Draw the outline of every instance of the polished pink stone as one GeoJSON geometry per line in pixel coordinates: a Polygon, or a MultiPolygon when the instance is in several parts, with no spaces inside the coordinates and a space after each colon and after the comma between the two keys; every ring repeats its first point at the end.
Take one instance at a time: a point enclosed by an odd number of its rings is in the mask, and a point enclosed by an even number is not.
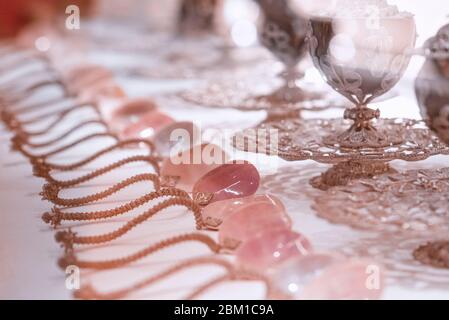
{"type": "Polygon", "coordinates": [[[118,106],[112,113],[110,121],[113,127],[118,131],[122,131],[133,124],[138,123],[143,116],[152,112],[156,110],[157,106],[151,99],[143,98],[138,98],[134,99],[127,99],[118,106]]]}
{"type": "Polygon", "coordinates": [[[156,132],[165,126],[170,124],[174,122],[175,120],[166,114],[159,111],[153,111],[146,114],[139,118],[137,122],[128,126],[122,131],[120,133],[121,137],[125,139],[142,138],[152,138],[156,132]]]}
{"type": "Polygon", "coordinates": [[[210,171],[218,167],[223,163],[225,163],[228,159],[228,154],[215,144],[203,144],[201,145],[197,145],[190,149],[169,158],[164,159],[161,168],[161,176],[167,176],[176,177],[179,179],[176,186],[187,191],[191,191],[194,185],[199,179],[210,171]]]}
{"type": "Polygon", "coordinates": [[[199,179],[194,186],[193,191],[194,199],[198,193],[212,194],[212,197],[210,203],[212,202],[234,198],[239,198],[249,196],[255,194],[259,186],[260,178],[258,171],[255,166],[247,162],[241,163],[227,163],[220,166],[209,172],[199,179]]]}
{"type": "Polygon", "coordinates": [[[289,230],[291,227],[291,220],[284,210],[278,206],[267,202],[257,202],[243,207],[227,217],[219,227],[219,241],[222,246],[231,250],[235,249],[247,240],[258,234],[271,230],[278,229],[289,230]]]}
{"type": "Polygon", "coordinates": [[[274,267],[278,264],[288,259],[301,256],[309,253],[313,249],[310,243],[303,235],[284,228],[278,229],[269,229],[268,231],[260,233],[247,239],[240,245],[235,253],[236,258],[239,265],[246,268],[262,272],[266,272],[266,269],[274,267]]]}
{"type": "Polygon", "coordinates": [[[207,205],[203,210],[202,213],[203,218],[208,228],[214,229],[218,229],[219,225],[230,215],[247,205],[263,202],[270,203],[285,212],[285,208],[283,204],[276,196],[267,194],[261,194],[240,198],[233,198],[225,200],[217,201],[207,205]]]}
{"type": "Polygon", "coordinates": [[[66,77],[71,80],[84,79],[93,75],[97,76],[98,74],[106,76],[113,79],[113,75],[111,71],[99,65],[91,64],[79,64],[69,68],[65,73],[66,77]]]}
{"type": "MultiPolygon", "coordinates": [[[[93,101],[97,102],[101,109],[102,107],[103,101],[107,100],[111,100],[122,99],[126,97],[126,94],[120,86],[113,81],[105,80],[107,81],[101,81],[94,85],[88,87],[90,88],[85,88],[78,93],[79,97],[84,101],[93,101]]],[[[107,114],[111,113],[107,109],[107,114]]]]}
{"type": "Polygon", "coordinates": [[[80,92],[84,89],[88,89],[92,86],[98,85],[99,82],[111,81],[114,77],[111,71],[101,66],[95,65],[90,65],[86,64],[75,67],[68,71],[66,76],[69,87],[76,92],[80,92]]]}
{"type": "Polygon", "coordinates": [[[196,126],[192,122],[184,121],[176,122],[168,125],[159,130],[155,135],[153,139],[153,142],[159,155],[165,158],[172,156],[176,156],[180,152],[188,150],[198,143],[201,134],[196,126]]]}
{"type": "Polygon", "coordinates": [[[157,105],[153,100],[145,98],[138,98],[129,100],[125,103],[116,109],[113,116],[115,118],[126,118],[124,119],[130,118],[130,121],[134,123],[138,121],[140,117],[144,115],[157,109],[157,105]]]}
{"type": "Polygon", "coordinates": [[[328,254],[309,254],[309,255],[293,258],[286,261],[276,267],[272,276],[272,280],[277,289],[295,299],[376,299],[380,298],[383,288],[383,276],[382,267],[371,261],[356,259],[350,259],[340,256],[328,254]]]}

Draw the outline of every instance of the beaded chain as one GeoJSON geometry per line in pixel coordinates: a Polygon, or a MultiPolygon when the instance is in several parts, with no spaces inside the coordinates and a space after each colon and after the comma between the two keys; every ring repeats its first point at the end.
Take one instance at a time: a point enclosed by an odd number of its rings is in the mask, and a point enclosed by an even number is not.
{"type": "MultiPolygon", "coordinates": [[[[160,177],[160,161],[153,143],[146,139],[135,139],[121,140],[103,119],[100,109],[95,101],[78,102],[61,110],[45,112],[31,117],[23,118],[23,116],[37,109],[45,109],[55,104],[65,101],[74,95],[68,83],[58,76],[58,72],[52,68],[48,57],[40,55],[29,55],[44,63],[46,70],[57,75],[55,79],[38,80],[24,87],[18,95],[6,100],[1,100],[1,118],[8,129],[15,133],[11,140],[12,150],[20,152],[31,162],[34,175],[46,179],[41,193],[42,199],[50,201],[56,206],[42,215],[42,220],[54,227],[60,227],[63,221],[92,221],[115,217],[138,208],[151,201],[162,198],[160,202],[127,222],[115,230],[104,234],[81,236],[69,229],[55,232],[55,240],[64,247],[64,256],[57,261],[61,269],[73,264],[81,268],[103,270],[123,267],[163,249],[187,242],[198,242],[208,247],[213,254],[222,253],[222,246],[209,236],[201,233],[188,233],[161,240],[135,253],[123,257],[101,261],[91,261],[81,260],[76,257],[75,245],[89,245],[107,243],[123,236],[137,226],[169,207],[182,206],[192,212],[197,230],[208,228],[202,216],[202,207],[210,201],[211,195],[198,193],[192,199],[188,192],[177,188],[172,184],[176,177],[160,177]],[[124,179],[102,191],[81,197],[66,199],[59,196],[61,190],[77,186],[134,162],[146,162],[151,168],[153,172],[135,175],[124,179]],[[151,182],[154,190],[138,198],[112,209],[87,212],[63,212],[64,208],[77,207],[97,202],[110,196],[134,184],[146,181],[151,182]],[[82,176],[68,180],[57,180],[51,175],[52,171],[74,171],[116,150],[136,145],[147,150],[149,154],[130,156],[94,170],[82,176]],[[50,158],[97,138],[112,138],[115,143],[88,156],[84,159],[68,164],[58,164],[50,162],[50,158]],[[36,137],[44,137],[50,134],[63,120],[67,119],[74,113],[84,108],[93,110],[97,118],[81,121],[57,136],[37,143],[31,140],[36,137]],[[56,85],[62,88],[63,96],[25,106],[16,106],[22,101],[27,99],[39,90],[51,85],[56,85]],[[106,131],[88,135],[44,153],[34,153],[35,149],[47,148],[56,144],[89,126],[100,125],[106,131]],[[33,131],[25,129],[27,126],[48,122],[43,129],[33,131]]],[[[91,285],[86,285],[74,293],[76,298],[91,299],[115,299],[122,298],[138,290],[155,283],[183,270],[206,264],[221,266],[226,270],[225,274],[200,286],[188,296],[189,300],[195,298],[211,288],[225,281],[242,280],[258,280],[265,284],[267,298],[275,297],[274,290],[268,278],[263,275],[239,269],[226,260],[215,257],[187,259],[157,274],[123,289],[107,293],[99,293],[91,285]]],[[[5,72],[21,65],[24,61],[20,59],[2,71],[5,72]]]]}

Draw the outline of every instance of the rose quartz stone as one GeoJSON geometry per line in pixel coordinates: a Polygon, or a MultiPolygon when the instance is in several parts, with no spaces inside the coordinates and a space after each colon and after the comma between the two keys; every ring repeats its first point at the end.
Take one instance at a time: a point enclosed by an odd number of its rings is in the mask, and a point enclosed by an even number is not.
{"type": "Polygon", "coordinates": [[[218,167],[228,161],[228,154],[215,144],[203,144],[201,145],[197,145],[190,149],[179,153],[175,156],[164,159],[161,168],[161,176],[169,176],[178,177],[177,187],[187,191],[191,191],[194,185],[199,179],[210,171],[218,167]]]}
{"type": "Polygon", "coordinates": [[[120,118],[129,118],[130,122],[134,123],[138,121],[140,117],[149,112],[151,112],[157,109],[157,105],[150,99],[142,98],[138,98],[129,100],[115,110],[113,117],[120,118]]]}
{"type": "Polygon", "coordinates": [[[255,194],[259,186],[260,178],[258,171],[255,166],[250,163],[246,162],[244,163],[227,163],[220,166],[209,172],[199,179],[194,186],[193,190],[194,198],[198,192],[199,193],[213,194],[210,203],[217,201],[235,198],[239,198],[249,196],[255,194]]]}
{"type": "Polygon", "coordinates": [[[152,100],[144,98],[138,98],[136,99],[128,99],[123,102],[112,112],[111,119],[111,123],[116,130],[121,131],[125,130],[128,127],[139,122],[140,119],[145,115],[156,110],[157,106],[152,100]]]}
{"type": "Polygon", "coordinates": [[[283,204],[276,196],[267,194],[260,194],[247,197],[239,198],[233,198],[225,200],[217,201],[207,205],[203,210],[202,213],[203,218],[208,228],[214,229],[218,230],[219,225],[230,215],[247,205],[263,202],[272,204],[272,205],[277,207],[281,210],[285,212],[285,208],[283,204]]]}
{"type": "Polygon", "coordinates": [[[291,226],[291,220],[284,210],[273,204],[266,202],[257,202],[243,207],[227,217],[219,227],[219,241],[222,246],[228,249],[233,250],[249,239],[260,233],[270,230],[278,229],[289,230],[291,226]]]}
{"type": "Polygon", "coordinates": [[[313,249],[310,243],[303,235],[284,228],[278,229],[270,229],[266,232],[262,232],[244,241],[238,248],[235,253],[236,258],[239,265],[246,268],[262,272],[266,272],[266,269],[271,268],[284,261],[293,257],[298,257],[309,253],[313,249]]]}
{"type": "Polygon", "coordinates": [[[102,81],[98,83],[89,87],[90,88],[85,88],[78,93],[80,98],[84,101],[94,101],[99,104],[100,108],[104,101],[111,100],[122,99],[126,97],[125,93],[121,87],[113,81],[102,81]]]}
{"type": "Polygon", "coordinates": [[[69,68],[65,73],[65,77],[70,80],[75,81],[78,79],[86,79],[94,75],[97,79],[99,76],[104,77],[113,78],[113,73],[109,70],[99,65],[91,64],[78,64],[69,68]]]}
{"type": "Polygon", "coordinates": [[[297,257],[288,260],[276,267],[271,277],[275,286],[282,292],[296,299],[376,299],[380,298],[383,290],[383,274],[381,266],[373,262],[357,259],[350,259],[340,256],[328,254],[311,254],[303,256],[297,257]]]}
{"type": "Polygon", "coordinates": [[[165,158],[172,156],[189,149],[196,145],[200,139],[200,133],[198,128],[191,122],[185,121],[180,122],[176,122],[168,125],[159,130],[155,135],[153,139],[153,142],[159,155],[165,158]]]}
{"type": "Polygon", "coordinates": [[[110,81],[114,78],[111,71],[103,67],[96,65],[82,65],[74,68],[68,71],[66,76],[68,84],[73,91],[78,92],[82,91],[84,89],[88,89],[89,87],[97,85],[100,82],[110,81]]]}
{"type": "Polygon", "coordinates": [[[152,138],[156,132],[165,126],[173,123],[175,120],[166,114],[159,111],[153,111],[146,114],[139,118],[137,122],[128,126],[120,132],[120,136],[124,139],[144,138],[152,138]]]}

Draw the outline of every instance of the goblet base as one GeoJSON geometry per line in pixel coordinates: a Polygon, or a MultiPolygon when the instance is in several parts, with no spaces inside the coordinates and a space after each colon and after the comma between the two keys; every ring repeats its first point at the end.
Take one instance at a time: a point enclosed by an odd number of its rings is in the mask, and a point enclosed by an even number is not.
{"type": "Polygon", "coordinates": [[[330,188],[324,193],[314,196],[313,208],[319,216],[333,223],[349,225],[354,228],[380,231],[418,233],[440,232],[445,235],[449,230],[448,199],[449,201],[449,168],[442,169],[412,170],[398,173],[393,171],[378,175],[374,179],[364,178],[350,181],[346,186],[338,186],[330,188]]]}
{"type": "Polygon", "coordinates": [[[301,87],[279,86],[280,79],[263,73],[257,73],[238,81],[234,79],[228,79],[217,81],[213,84],[187,91],[180,94],[181,98],[189,102],[209,107],[218,108],[231,108],[243,111],[250,111],[265,110],[269,112],[273,111],[278,114],[283,113],[287,114],[292,111],[321,111],[330,108],[346,108],[348,103],[331,92],[319,91],[305,87],[301,87]],[[262,76],[264,79],[263,83],[259,82],[262,76]]]}
{"type": "Polygon", "coordinates": [[[372,178],[381,174],[388,173],[392,173],[397,172],[391,168],[387,162],[377,161],[370,162],[368,161],[345,161],[347,162],[342,162],[335,165],[319,176],[311,179],[310,184],[317,189],[326,190],[335,186],[342,186],[355,179],[366,178],[372,178]]]}
{"type": "Polygon", "coordinates": [[[333,146],[337,145],[343,148],[382,148],[401,144],[404,140],[404,135],[403,128],[399,126],[386,130],[381,127],[379,130],[372,125],[372,120],[380,118],[380,111],[368,108],[364,105],[360,105],[354,108],[349,108],[344,111],[344,119],[349,119],[355,122],[349,127],[349,129],[337,135],[332,135],[324,138],[323,140],[325,144],[333,146]]]}
{"type": "Polygon", "coordinates": [[[314,179],[312,185],[322,189],[340,185],[345,185],[352,180],[374,177],[386,173],[394,172],[388,167],[388,162],[394,160],[417,161],[439,154],[449,154],[449,147],[438,139],[425,125],[424,121],[400,119],[378,119],[376,124],[386,136],[401,137],[400,143],[392,144],[397,141],[393,138],[387,146],[377,147],[368,146],[345,148],[338,143],[338,136],[351,123],[347,120],[337,119],[297,119],[291,118],[264,122],[255,128],[251,128],[237,134],[233,140],[234,146],[238,149],[249,152],[256,152],[279,156],[288,161],[314,160],[318,162],[336,165],[323,175],[314,179]]]}
{"type": "Polygon", "coordinates": [[[449,269],[449,241],[433,241],[421,246],[414,250],[413,255],[415,259],[423,264],[432,266],[438,268],[442,268],[449,269]]]}
{"type": "Polygon", "coordinates": [[[380,129],[378,130],[374,128],[356,130],[353,126],[350,129],[339,134],[337,136],[333,135],[325,137],[323,141],[326,145],[333,146],[339,146],[343,148],[382,148],[401,144],[404,140],[404,128],[397,127],[395,131],[380,129]]]}
{"type": "Polygon", "coordinates": [[[324,98],[322,93],[307,91],[300,88],[296,87],[283,86],[269,94],[264,94],[256,96],[253,99],[262,103],[266,103],[272,106],[275,106],[289,104],[295,104],[303,102],[309,100],[318,100],[324,98]]]}

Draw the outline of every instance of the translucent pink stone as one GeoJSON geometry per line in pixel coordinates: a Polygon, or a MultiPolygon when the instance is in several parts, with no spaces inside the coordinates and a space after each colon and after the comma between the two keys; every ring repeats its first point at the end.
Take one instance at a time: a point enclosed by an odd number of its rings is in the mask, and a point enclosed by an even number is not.
{"type": "Polygon", "coordinates": [[[136,99],[128,100],[113,111],[111,118],[111,124],[117,131],[122,132],[127,128],[134,124],[136,124],[146,115],[156,110],[157,106],[152,100],[145,98],[138,98],[136,99]]]}
{"type": "Polygon", "coordinates": [[[157,105],[150,99],[142,98],[135,98],[137,99],[128,100],[127,102],[116,109],[113,116],[115,118],[125,118],[123,119],[129,118],[130,122],[134,123],[138,121],[140,117],[144,115],[157,109],[157,105]]]}
{"type": "Polygon", "coordinates": [[[228,216],[219,227],[219,241],[222,246],[231,250],[235,249],[242,243],[260,233],[266,232],[270,230],[278,229],[289,230],[291,226],[291,220],[284,210],[273,204],[266,202],[260,202],[245,206],[228,216]]]}
{"type": "Polygon", "coordinates": [[[120,133],[121,137],[125,139],[142,138],[152,138],[157,131],[165,126],[170,124],[174,122],[175,120],[166,114],[159,111],[154,111],[144,115],[134,124],[129,125],[120,133]]]}
{"type": "Polygon", "coordinates": [[[166,158],[192,148],[200,139],[200,133],[198,128],[191,122],[184,121],[182,122],[176,122],[168,125],[159,130],[154,136],[153,141],[157,150],[159,155],[166,158]]]}
{"type": "Polygon", "coordinates": [[[74,81],[79,81],[78,79],[86,80],[88,78],[92,77],[96,79],[101,77],[102,78],[104,77],[113,78],[113,75],[111,71],[99,65],[91,64],[80,64],[70,68],[66,71],[64,76],[68,79],[74,81]]]}
{"type": "Polygon", "coordinates": [[[99,81],[103,83],[107,81],[111,81],[114,77],[111,71],[101,66],[95,65],[90,65],[86,64],[75,67],[68,71],[66,76],[70,89],[75,92],[79,92],[85,89],[89,89],[91,86],[95,86],[99,84],[99,81]]]}
{"type": "Polygon", "coordinates": [[[194,199],[198,193],[211,194],[211,198],[209,203],[222,200],[245,197],[255,194],[259,186],[260,178],[258,171],[255,166],[250,163],[247,162],[243,163],[227,163],[220,166],[209,172],[199,179],[194,186],[193,191],[194,199]]]}
{"type": "Polygon", "coordinates": [[[177,187],[187,191],[191,191],[195,183],[203,176],[210,171],[218,167],[227,161],[229,155],[218,146],[214,144],[204,144],[200,145],[197,145],[187,151],[181,152],[178,155],[167,158],[163,161],[161,168],[161,177],[177,177],[178,180],[177,187]]]}
{"type": "MultiPolygon", "coordinates": [[[[84,101],[95,101],[99,103],[100,108],[102,108],[103,101],[107,100],[122,99],[126,97],[125,93],[121,87],[113,81],[101,81],[93,85],[88,87],[90,88],[85,88],[79,93],[79,97],[84,101]]],[[[109,109],[107,113],[109,115],[109,109]]]]}
{"type": "Polygon", "coordinates": [[[260,194],[247,197],[239,198],[235,198],[224,200],[214,202],[209,204],[203,209],[202,214],[204,220],[208,228],[214,229],[218,229],[219,225],[230,215],[247,205],[263,202],[270,203],[285,212],[285,208],[283,204],[276,196],[267,194],[260,194]]]}
{"type": "Polygon", "coordinates": [[[266,232],[262,232],[252,237],[247,239],[240,245],[235,253],[236,258],[239,265],[256,271],[265,272],[266,269],[274,267],[278,264],[288,259],[301,256],[309,253],[312,249],[310,242],[302,235],[282,227],[281,229],[270,229],[266,232]]]}
{"type": "Polygon", "coordinates": [[[364,260],[350,259],[340,256],[325,254],[309,254],[309,255],[293,258],[288,260],[277,266],[272,276],[273,284],[282,292],[296,299],[376,299],[380,298],[383,288],[383,276],[382,269],[378,264],[364,260]]]}

